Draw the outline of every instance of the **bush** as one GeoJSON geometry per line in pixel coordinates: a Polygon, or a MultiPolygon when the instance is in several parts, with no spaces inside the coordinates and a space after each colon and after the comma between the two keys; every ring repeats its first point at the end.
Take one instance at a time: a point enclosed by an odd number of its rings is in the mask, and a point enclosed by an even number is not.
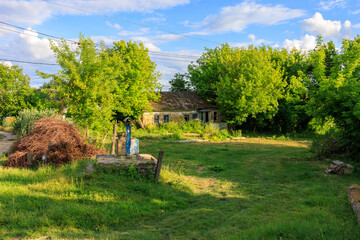
{"type": "Polygon", "coordinates": [[[20,137],[28,135],[34,127],[33,123],[37,120],[38,120],[45,117],[52,117],[60,119],[61,117],[57,112],[56,110],[51,109],[39,110],[41,111],[34,109],[31,110],[25,109],[18,113],[19,114],[15,121],[14,126],[14,132],[20,137]]]}
{"type": "Polygon", "coordinates": [[[14,125],[16,118],[14,117],[7,117],[3,120],[3,124],[2,124],[4,128],[10,127],[14,127],[14,125]]]}

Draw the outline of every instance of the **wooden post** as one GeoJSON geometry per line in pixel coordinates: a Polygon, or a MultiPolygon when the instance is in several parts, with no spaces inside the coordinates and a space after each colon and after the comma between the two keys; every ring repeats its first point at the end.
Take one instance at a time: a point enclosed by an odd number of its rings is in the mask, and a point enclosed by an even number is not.
{"type": "Polygon", "coordinates": [[[111,154],[115,154],[116,142],[116,136],[117,124],[117,120],[115,120],[115,122],[113,126],[113,130],[112,145],[112,150],[111,154]]]}
{"type": "Polygon", "coordinates": [[[155,180],[158,181],[159,179],[161,168],[162,164],[162,160],[164,152],[162,151],[160,151],[159,154],[157,161],[157,164],[155,174],[155,180]]]}
{"type": "Polygon", "coordinates": [[[27,161],[26,161],[28,166],[31,166],[35,160],[36,159],[36,155],[32,153],[27,153],[26,158],[27,156],[27,161]]]}

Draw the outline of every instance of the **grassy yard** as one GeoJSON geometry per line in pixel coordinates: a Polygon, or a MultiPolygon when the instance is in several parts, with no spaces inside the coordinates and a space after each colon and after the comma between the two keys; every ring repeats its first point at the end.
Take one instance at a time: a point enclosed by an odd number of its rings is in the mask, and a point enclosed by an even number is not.
{"type": "Polygon", "coordinates": [[[162,175],[159,183],[142,179],[133,174],[126,174],[116,171],[98,172],[88,175],[83,174],[86,161],[58,168],[42,167],[37,170],[0,168],[0,239],[10,239],[16,237],[33,238],[43,236],[50,236],[54,239],[231,239],[360,239],[360,229],[346,197],[348,185],[359,182],[360,173],[347,174],[342,176],[324,174],[327,163],[311,159],[308,141],[286,141],[251,138],[237,142],[211,143],[181,143],[154,139],[142,140],[140,152],[156,155],[160,149],[165,151],[162,175]]]}

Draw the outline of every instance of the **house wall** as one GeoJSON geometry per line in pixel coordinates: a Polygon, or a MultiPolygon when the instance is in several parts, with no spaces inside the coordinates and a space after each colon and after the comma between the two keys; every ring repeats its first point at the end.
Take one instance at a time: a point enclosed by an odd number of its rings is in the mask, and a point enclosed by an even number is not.
{"type": "MultiPolygon", "coordinates": [[[[201,120],[205,121],[205,113],[201,112],[193,111],[180,111],[178,112],[148,112],[144,113],[142,117],[142,121],[145,126],[152,125],[154,124],[154,120],[155,116],[159,116],[159,124],[165,123],[164,122],[164,115],[168,115],[169,117],[169,121],[174,121],[179,122],[184,121],[184,118],[187,113],[189,116],[189,120],[193,120],[193,114],[197,112],[197,119],[201,119],[201,120]],[[201,116],[202,113],[203,119],[201,116]]],[[[219,113],[217,113],[217,121],[214,121],[214,112],[218,112],[217,111],[210,111],[209,114],[209,121],[220,122],[220,117],[219,113]]]]}

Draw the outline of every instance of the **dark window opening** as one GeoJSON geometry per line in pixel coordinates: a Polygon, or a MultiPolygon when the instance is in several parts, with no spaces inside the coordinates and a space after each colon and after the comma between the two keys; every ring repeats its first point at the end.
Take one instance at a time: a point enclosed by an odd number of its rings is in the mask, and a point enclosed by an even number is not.
{"type": "Polygon", "coordinates": [[[198,118],[198,114],[197,113],[193,113],[192,115],[192,119],[197,119],[198,118]]]}
{"type": "Polygon", "coordinates": [[[169,115],[164,115],[163,123],[164,122],[165,123],[169,122],[170,118],[169,120],[169,115]]]}
{"type": "Polygon", "coordinates": [[[184,114],[184,119],[186,122],[190,120],[190,118],[189,114],[184,114]]]}
{"type": "Polygon", "coordinates": [[[216,122],[218,117],[217,114],[217,112],[214,112],[214,122],[216,122]]]}
{"type": "Polygon", "coordinates": [[[158,115],[154,115],[154,124],[159,124],[160,120],[160,116],[158,115]]]}
{"type": "Polygon", "coordinates": [[[209,112],[205,112],[205,122],[209,122],[209,112]]]}

